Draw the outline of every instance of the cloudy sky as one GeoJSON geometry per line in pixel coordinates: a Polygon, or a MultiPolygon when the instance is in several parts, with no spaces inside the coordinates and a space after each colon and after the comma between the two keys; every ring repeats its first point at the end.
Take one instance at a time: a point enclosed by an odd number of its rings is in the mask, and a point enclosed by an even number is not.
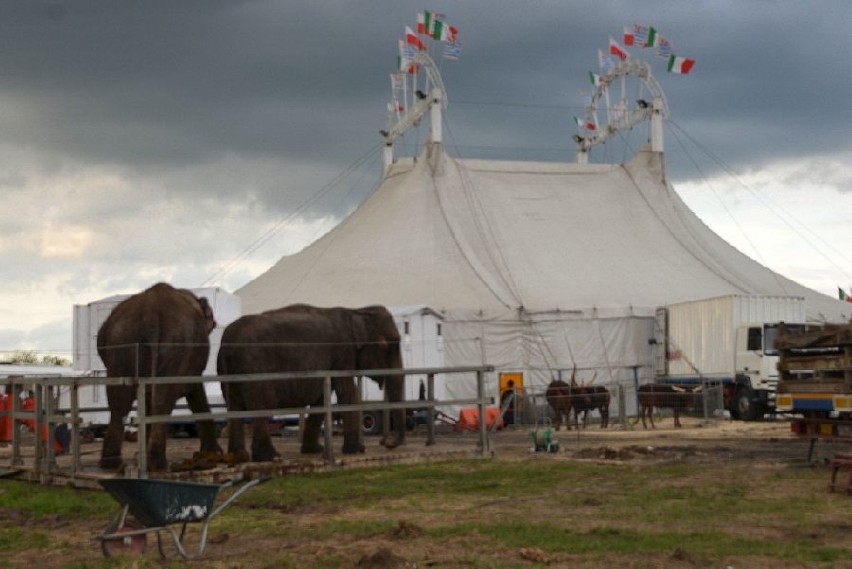
{"type": "MultiPolygon", "coordinates": [[[[845,1],[683,1],[468,0],[421,2],[405,0],[333,1],[75,1],[7,0],[0,4],[0,210],[0,353],[23,349],[71,355],[73,305],[140,290],[160,280],[184,287],[219,286],[231,292],[326,231],[374,189],[381,176],[381,136],[399,39],[424,8],[442,13],[459,29],[464,48],[460,61],[439,60],[450,103],[445,115],[445,143],[453,156],[573,161],[574,115],[582,113],[579,90],[588,89],[587,71],[597,69],[597,51],[634,22],[651,24],[671,42],[675,52],[698,61],[688,77],[666,73],[663,61],[647,56],[669,101],[670,116],[664,132],[669,180],[707,224],[748,255],[779,272],[828,295],[852,284],[852,67],[843,61],[852,53],[852,3],[845,1]]],[[[593,153],[592,161],[621,162],[639,146],[626,138],[593,153]]],[[[413,132],[397,148],[413,154],[422,139],[413,132]]]]}

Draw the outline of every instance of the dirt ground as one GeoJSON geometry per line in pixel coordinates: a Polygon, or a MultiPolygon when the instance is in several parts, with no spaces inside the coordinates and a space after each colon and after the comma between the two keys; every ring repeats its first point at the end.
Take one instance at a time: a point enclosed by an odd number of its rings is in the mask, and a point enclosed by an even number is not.
{"type": "MultiPolygon", "coordinates": [[[[552,431],[552,439],[559,443],[558,453],[548,453],[551,460],[635,463],[673,462],[707,465],[709,470],[736,461],[767,464],[805,462],[809,455],[809,441],[790,433],[789,422],[773,421],[748,423],[728,420],[708,421],[683,417],[684,428],[673,429],[671,416],[659,421],[656,429],[643,429],[641,424],[614,425],[603,431],[596,424],[579,431],[552,431]]],[[[51,543],[63,543],[61,550],[26,551],[3,558],[8,567],[96,567],[101,558],[100,548],[93,538],[105,530],[102,523],[80,524],[57,519],[47,520],[22,519],[17,522],[49,535],[51,543]]],[[[379,448],[377,437],[366,437],[367,453],[355,458],[337,456],[339,468],[357,468],[374,465],[460,458],[478,455],[478,433],[455,433],[449,430],[438,431],[437,445],[425,447],[425,430],[411,433],[407,446],[391,451],[379,448]]],[[[514,426],[492,433],[489,438],[489,450],[495,460],[534,460],[542,455],[532,451],[534,426],[514,426]]],[[[245,557],[234,557],[234,544],[218,545],[229,538],[212,531],[203,560],[187,563],[193,567],[254,567],[245,557]]],[[[305,460],[297,456],[297,434],[286,433],[276,440],[285,459],[278,463],[279,474],[328,468],[322,460],[305,460]]],[[[365,552],[355,566],[381,568],[408,567],[403,558],[382,549],[365,552]]],[[[815,445],[812,457],[815,464],[824,464],[837,452],[852,450],[852,444],[820,441],[815,445]]],[[[545,552],[530,550],[517,554],[525,562],[515,566],[555,566],[545,552]]],[[[179,459],[197,447],[197,439],[170,440],[169,449],[170,459],[179,459]]],[[[93,471],[100,449],[100,442],[85,445],[83,452],[84,470],[93,471]]],[[[239,540],[246,556],[273,543],[239,540]]],[[[421,528],[401,522],[397,531],[402,534],[422,532],[421,528]]],[[[228,478],[233,471],[220,467],[203,475],[228,478]]],[[[412,549],[408,558],[423,558],[416,545],[417,540],[406,540],[412,549]]],[[[313,543],[292,546],[296,550],[331,546],[313,543]]],[[[321,516],[323,512],[299,512],[309,525],[311,517],[321,516]]],[[[156,547],[149,545],[149,557],[156,559],[156,547]]],[[[10,522],[0,513],[3,527],[10,522]]],[[[694,566],[678,562],[670,566],[694,566]]],[[[132,456],[133,444],[125,451],[132,456]]],[[[189,473],[179,473],[175,476],[189,476],[189,473]]],[[[144,567],[159,566],[154,562],[144,567]]],[[[435,563],[443,568],[450,565],[435,563]]],[[[357,549],[357,542],[349,545],[357,549]]]]}

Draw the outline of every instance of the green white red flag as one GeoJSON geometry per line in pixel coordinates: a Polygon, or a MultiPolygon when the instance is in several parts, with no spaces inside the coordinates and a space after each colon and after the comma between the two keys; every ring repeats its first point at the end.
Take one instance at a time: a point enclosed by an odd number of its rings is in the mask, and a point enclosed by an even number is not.
{"type": "Polygon", "coordinates": [[[845,292],[842,288],[838,287],[838,296],[841,301],[852,303],[852,296],[851,296],[845,292]]]}
{"type": "Polygon", "coordinates": [[[590,130],[597,130],[597,124],[591,120],[587,119],[582,119],[576,116],[574,118],[579,128],[590,130]]]}
{"type": "Polygon", "coordinates": [[[677,74],[688,74],[694,66],[695,62],[694,60],[677,56],[673,54],[669,57],[668,67],[668,71],[677,74]]]}
{"type": "Polygon", "coordinates": [[[600,75],[596,74],[591,71],[588,72],[589,79],[592,85],[596,87],[601,86],[603,83],[602,77],[600,75]]]}

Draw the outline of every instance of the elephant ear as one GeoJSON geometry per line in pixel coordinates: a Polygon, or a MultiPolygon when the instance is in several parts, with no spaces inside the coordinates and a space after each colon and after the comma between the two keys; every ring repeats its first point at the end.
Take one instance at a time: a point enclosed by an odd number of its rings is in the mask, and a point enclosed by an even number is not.
{"type": "Polygon", "coordinates": [[[356,349],[360,350],[364,345],[370,341],[370,330],[368,316],[356,311],[352,313],[352,316],[350,321],[351,327],[352,338],[355,345],[356,349]]]}
{"type": "Polygon", "coordinates": [[[216,327],[216,323],[213,311],[206,297],[198,297],[197,299],[204,317],[207,330],[208,334],[216,327]]]}

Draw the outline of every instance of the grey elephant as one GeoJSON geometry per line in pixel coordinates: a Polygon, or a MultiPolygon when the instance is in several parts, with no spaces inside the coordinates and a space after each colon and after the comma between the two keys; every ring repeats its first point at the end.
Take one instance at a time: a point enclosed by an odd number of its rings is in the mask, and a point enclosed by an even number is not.
{"type": "MultiPolygon", "coordinates": [[[[338,307],[326,308],[297,304],[255,315],[244,316],[230,324],[224,331],[217,361],[218,375],[325,370],[401,369],[400,336],[389,310],[382,306],[371,306],[355,309],[338,307]]],[[[321,379],[301,378],[292,380],[275,380],[256,382],[222,383],[229,411],[254,410],[321,405],[323,401],[323,383],[321,379]]],[[[253,433],[251,458],[255,461],[267,461],[279,456],[270,439],[267,417],[252,420],[253,433]]],[[[319,440],[323,414],[310,414],[305,422],[301,448],[301,453],[318,453],[324,450],[319,440]]],[[[245,448],[243,419],[236,419],[229,422],[228,454],[232,460],[243,461],[249,459],[245,448]]],[[[357,412],[343,413],[343,453],[364,452],[359,442],[357,412]]],[[[398,402],[404,400],[404,375],[380,375],[372,377],[385,391],[389,401],[398,402]]],[[[353,377],[332,378],[332,384],[338,403],[346,404],[360,401],[353,377]]],[[[391,414],[394,432],[385,434],[382,444],[389,449],[405,442],[405,411],[399,408],[391,414]]]]}
{"type": "MultiPolygon", "coordinates": [[[[159,283],[124,300],[115,307],[99,329],[97,337],[98,354],[104,363],[109,377],[141,377],[200,376],[206,366],[210,349],[208,336],[216,325],[211,307],[206,299],[196,297],[192,292],[163,283],[159,283]]],[[[124,433],[123,419],[129,414],[137,393],[136,386],[106,386],[107,398],[110,411],[110,420],[104,439],[100,464],[102,468],[116,468],[122,464],[121,451],[124,433]]],[[[179,397],[185,397],[191,410],[197,413],[209,413],[210,409],[202,383],[151,385],[146,395],[148,413],[155,415],[170,415],[179,397]]],[[[160,423],[152,426],[147,447],[149,466],[152,470],[167,470],[166,449],[167,425],[160,423]]],[[[202,451],[221,455],[213,421],[208,420],[197,422],[202,451]]]]}

